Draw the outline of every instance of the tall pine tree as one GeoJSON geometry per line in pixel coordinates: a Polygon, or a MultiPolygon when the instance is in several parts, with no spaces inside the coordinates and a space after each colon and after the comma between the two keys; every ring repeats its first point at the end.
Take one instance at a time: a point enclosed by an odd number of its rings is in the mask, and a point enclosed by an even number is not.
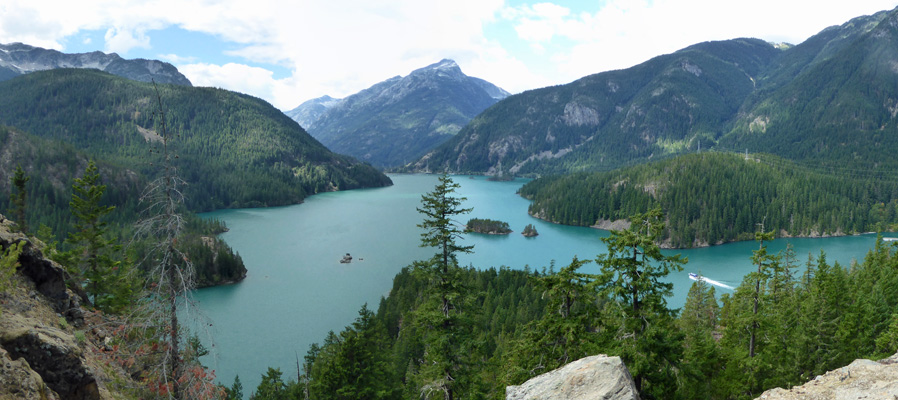
{"type": "Polygon", "coordinates": [[[133,290],[133,277],[129,274],[130,268],[123,268],[122,261],[117,261],[113,255],[121,250],[121,246],[117,245],[115,239],[108,238],[108,228],[104,218],[116,207],[100,205],[107,186],[102,184],[98,169],[93,161],[89,161],[82,177],[75,179],[70,207],[76,219],[75,231],[71,233],[68,242],[74,246],[67,258],[72,267],[70,271],[84,283],[85,290],[94,305],[106,311],[118,311],[131,305],[133,290]]]}
{"type": "Polygon", "coordinates": [[[27,195],[26,184],[30,179],[20,165],[18,165],[11,180],[12,185],[15,190],[10,196],[12,203],[15,207],[15,217],[19,228],[24,234],[28,234],[28,229],[26,217],[27,195]]]}
{"type": "Polygon", "coordinates": [[[672,296],[672,284],[661,280],[672,271],[680,271],[687,260],[680,257],[663,255],[657,243],[661,238],[664,227],[661,209],[657,208],[647,212],[632,216],[630,229],[620,231],[611,231],[611,236],[601,239],[608,245],[608,253],[600,256],[596,262],[602,267],[598,285],[611,300],[605,307],[605,330],[608,336],[608,345],[623,358],[634,379],[635,386],[645,398],[667,398],[676,389],[675,365],[679,362],[681,350],[681,338],[674,324],[674,312],[667,308],[666,297],[672,296]]]}
{"type": "Polygon", "coordinates": [[[462,375],[464,347],[467,343],[462,339],[465,332],[462,311],[468,294],[461,286],[462,282],[457,257],[457,253],[471,253],[473,246],[465,246],[458,243],[463,233],[462,224],[454,218],[468,213],[473,209],[460,207],[465,198],[454,196],[455,190],[461,186],[446,175],[441,175],[433,191],[422,196],[422,206],[416,210],[426,217],[418,227],[425,229],[421,236],[421,247],[434,247],[438,250],[430,260],[416,261],[413,265],[415,272],[425,277],[430,286],[425,292],[426,297],[415,313],[414,317],[419,330],[423,334],[424,354],[423,361],[417,370],[416,379],[421,396],[425,398],[441,397],[447,400],[455,399],[459,390],[458,378],[462,375]]]}

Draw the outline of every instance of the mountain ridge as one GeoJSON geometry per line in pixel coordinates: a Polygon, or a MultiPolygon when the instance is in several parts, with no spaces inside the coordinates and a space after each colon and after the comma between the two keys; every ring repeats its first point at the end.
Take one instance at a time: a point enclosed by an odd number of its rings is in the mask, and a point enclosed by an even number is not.
{"type": "Polygon", "coordinates": [[[45,49],[17,42],[8,44],[0,44],[0,81],[7,80],[19,75],[45,70],[61,68],[86,68],[99,70],[137,81],[148,82],[154,80],[158,83],[192,86],[191,82],[171,64],[157,60],[137,59],[126,60],[115,53],[108,54],[98,51],[87,53],[63,53],[55,50],[45,49]]]}
{"type": "Polygon", "coordinates": [[[454,60],[444,59],[438,62],[415,70],[405,77],[395,76],[326,106],[315,98],[286,113],[306,127],[313,136],[335,152],[351,155],[380,167],[391,167],[404,164],[450,138],[477,114],[509,94],[487,81],[465,75],[454,60]]]}
{"type": "Polygon", "coordinates": [[[875,125],[890,132],[896,116],[889,110],[898,109],[898,89],[893,71],[898,69],[898,56],[894,50],[898,9],[854,18],[844,24],[827,28],[797,46],[779,47],[757,39],[744,38],[699,43],[622,70],[608,71],[584,77],[568,84],[528,91],[508,97],[477,116],[453,138],[400,170],[404,171],[531,175],[608,170],[697,150],[699,146],[724,150],[748,149],[753,152],[770,152],[790,159],[825,162],[825,151],[837,150],[834,164],[844,161],[861,163],[865,152],[874,148],[878,161],[898,149],[898,141],[880,137],[850,125],[875,125]],[[817,96],[830,96],[841,92],[839,113],[810,103],[814,95],[806,92],[795,105],[789,102],[802,92],[795,88],[824,86],[835,81],[817,96]],[[789,134],[782,138],[774,134],[761,137],[750,129],[776,123],[789,134]],[[810,128],[828,120],[842,131],[814,133],[810,128]],[[842,80],[856,70],[866,74],[864,78],[842,80]],[[837,122],[838,116],[861,112],[860,116],[837,122]],[[814,116],[803,111],[806,106],[816,107],[814,116]],[[854,108],[843,107],[852,102],[865,104],[854,108]],[[802,147],[781,146],[800,141],[802,147]]]}

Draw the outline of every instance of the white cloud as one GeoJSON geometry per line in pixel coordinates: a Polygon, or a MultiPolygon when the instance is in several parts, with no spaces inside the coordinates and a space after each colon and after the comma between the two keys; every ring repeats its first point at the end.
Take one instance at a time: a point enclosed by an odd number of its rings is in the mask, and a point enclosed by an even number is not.
{"type": "Polygon", "coordinates": [[[125,53],[134,48],[150,48],[150,40],[141,29],[134,31],[126,29],[109,28],[105,35],[105,52],[125,53]]]}
{"type": "Polygon", "coordinates": [[[276,82],[271,71],[265,69],[241,64],[229,63],[221,66],[217,65],[200,63],[180,65],[178,69],[196,86],[224,88],[250,94],[264,98],[271,98],[276,82]]]}
{"type": "Polygon", "coordinates": [[[169,62],[173,64],[188,64],[197,63],[199,60],[195,57],[190,56],[184,57],[175,54],[169,53],[171,54],[158,54],[157,57],[158,59],[169,62]]]}
{"type": "Polygon", "coordinates": [[[746,36],[797,43],[829,25],[844,23],[848,18],[896,7],[896,0],[827,3],[826,7],[808,0],[606,0],[590,10],[542,1],[518,7],[507,7],[502,0],[365,0],[300,0],[288,2],[273,0],[95,0],[84,2],[44,0],[5,0],[0,3],[0,39],[62,50],[65,40],[83,30],[107,31],[104,49],[121,53],[137,48],[149,48],[174,63],[197,85],[207,84],[248,93],[267,99],[281,109],[289,109],[307,99],[327,94],[341,98],[388,78],[446,58],[455,59],[467,74],[486,79],[512,92],[564,82],[604,70],[628,67],[659,54],[671,52],[697,42],[746,36]],[[153,30],[172,26],[205,33],[239,46],[228,54],[243,59],[231,64],[213,65],[205,60],[191,60],[191,54],[170,50],[152,38],[153,30]],[[486,37],[485,27],[510,24],[524,45],[509,44],[504,37],[486,37]],[[271,72],[257,66],[275,64],[292,72],[292,76],[276,80],[271,72]]]}
{"type": "Polygon", "coordinates": [[[669,53],[699,42],[744,37],[756,37],[771,41],[785,41],[797,44],[828,26],[845,23],[849,18],[894,8],[898,3],[894,0],[871,0],[863,2],[841,2],[821,7],[819,2],[806,0],[758,0],[741,2],[713,0],[608,0],[596,11],[573,13],[563,7],[545,3],[502,10],[500,15],[512,22],[520,39],[530,43],[532,50],[552,61],[557,82],[564,82],[602,71],[629,67],[661,54],[669,53]]]}

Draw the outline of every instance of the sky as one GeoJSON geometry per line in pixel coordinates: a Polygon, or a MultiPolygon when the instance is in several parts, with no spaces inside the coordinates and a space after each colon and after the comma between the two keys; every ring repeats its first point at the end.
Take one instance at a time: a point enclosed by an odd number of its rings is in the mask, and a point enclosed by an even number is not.
{"type": "Polygon", "coordinates": [[[840,25],[855,17],[898,7],[898,0],[860,0],[829,2],[802,0],[585,0],[547,2],[519,0],[251,0],[1,0],[0,5],[0,44],[17,42],[72,53],[96,51],[114,52],[125,58],[158,59],[172,63],[196,86],[218,87],[257,96],[286,111],[310,99],[326,95],[341,99],[396,75],[403,75],[446,58],[455,60],[465,74],[485,79],[512,93],[569,82],[594,73],[630,67],[658,55],[670,53],[698,42],[746,37],[797,44],[829,26],[840,25]]]}

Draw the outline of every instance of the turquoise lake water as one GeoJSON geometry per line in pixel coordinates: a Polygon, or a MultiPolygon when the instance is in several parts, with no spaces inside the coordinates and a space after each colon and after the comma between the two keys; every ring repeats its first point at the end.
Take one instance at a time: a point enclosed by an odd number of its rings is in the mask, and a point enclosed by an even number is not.
{"type": "MultiPolygon", "coordinates": [[[[240,284],[196,290],[194,296],[211,325],[213,355],[203,361],[215,370],[220,382],[229,386],[238,373],[248,398],[269,366],[281,368],[285,378],[296,377],[297,356],[301,361],[311,343],[321,342],[329,330],[339,331],[352,322],[365,302],[375,311],[381,297],[388,294],[395,274],[415,260],[430,258],[435,250],[419,247],[421,215],[416,211],[422,194],[431,191],[438,181],[436,175],[390,175],[396,185],[389,187],[320,194],[307,199],[303,204],[276,208],[225,210],[203,214],[226,222],[230,230],[220,236],[241,255],[250,273],[240,284]],[[355,258],[349,265],[338,262],[346,252],[355,258]]],[[[558,266],[567,265],[574,256],[591,260],[606,250],[600,238],[608,235],[607,231],[550,224],[527,215],[528,202],[515,193],[526,181],[491,182],[482,177],[454,176],[454,181],[462,185],[457,195],[468,198],[462,207],[473,207],[473,213],[461,217],[460,225],[475,217],[506,221],[515,232],[506,236],[468,234],[463,243],[474,245],[474,253],[459,256],[461,264],[484,268],[506,266],[517,269],[547,267],[554,260],[558,266]],[[527,239],[518,233],[531,222],[541,235],[527,239]]],[[[758,243],[742,242],[699,249],[670,251],[689,257],[683,271],[670,275],[668,280],[674,283],[674,296],[668,300],[670,307],[681,307],[691,283],[687,272],[695,272],[734,287],[752,267],[749,258],[758,243]]],[[[777,252],[791,242],[801,263],[825,250],[828,260],[848,265],[853,259],[861,259],[874,244],[875,235],[866,235],[819,239],[779,239],[770,243],[770,252],[777,252]]],[[[583,272],[599,271],[592,263],[583,272]]]]}

